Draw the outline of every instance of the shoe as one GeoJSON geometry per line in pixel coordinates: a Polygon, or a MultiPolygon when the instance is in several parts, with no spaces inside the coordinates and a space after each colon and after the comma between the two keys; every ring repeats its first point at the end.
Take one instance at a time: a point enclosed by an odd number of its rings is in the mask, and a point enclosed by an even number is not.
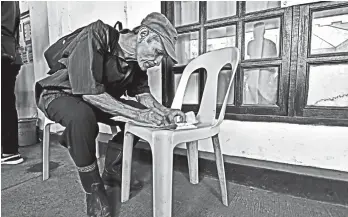
{"type": "Polygon", "coordinates": [[[15,154],[2,154],[1,157],[1,164],[5,164],[14,165],[22,163],[24,160],[19,153],[15,154]]]}
{"type": "Polygon", "coordinates": [[[111,210],[106,193],[105,189],[102,183],[93,183],[91,187],[91,193],[87,194],[86,195],[87,213],[88,217],[111,217],[111,210]]]}

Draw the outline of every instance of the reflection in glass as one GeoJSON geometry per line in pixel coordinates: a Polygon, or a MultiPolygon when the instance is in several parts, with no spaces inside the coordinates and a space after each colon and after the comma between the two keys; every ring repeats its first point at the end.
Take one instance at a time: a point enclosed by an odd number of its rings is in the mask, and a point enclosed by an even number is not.
{"type": "Polygon", "coordinates": [[[340,8],[329,10],[314,12],[313,15],[312,25],[311,48],[311,54],[331,53],[340,52],[348,52],[348,6],[340,8]]]}
{"type": "MultiPolygon", "coordinates": [[[[219,74],[218,78],[218,82],[217,99],[217,104],[222,104],[225,97],[226,92],[231,78],[231,70],[222,70],[219,74]]],[[[234,87],[235,79],[232,84],[229,96],[227,103],[229,105],[233,105],[234,103],[234,87]]]]}
{"type": "Polygon", "coordinates": [[[277,101],[278,83],[278,67],[267,67],[269,68],[245,69],[244,69],[243,98],[243,104],[248,104],[269,105],[276,105],[277,101]]]}
{"type": "Polygon", "coordinates": [[[246,1],[246,13],[248,13],[265,10],[273,8],[280,8],[281,4],[281,1],[246,1]]]}
{"type": "Polygon", "coordinates": [[[176,48],[175,48],[179,65],[184,64],[186,64],[196,57],[198,56],[198,32],[192,32],[190,33],[186,33],[178,35],[178,39],[176,44],[176,48]]]}
{"type": "Polygon", "coordinates": [[[207,52],[214,50],[219,49],[226,47],[231,47],[231,46],[235,47],[236,35],[236,29],[235,25],[231,26],[217,28],[207,30],[207,52]]]}
{"type": "Polygon", "coordinates": [[[280,18],[276,18],[272,19],[254,22],[250,22],[245,24],[245,44],[246,42],[245,51],[245,59],[251,59],[270,58],[279,57],[280,37],[280,18]]]}
{"type": "Polygon", "coordinates": [[[196,1],[175,1],[174,4],[175,22],[175,26],[177,26],[191,24],[198,22],[199,18],[199,12],[198,7],[199,9],[198,3],[200,2],[196,1]]]}
{"type": "Polygon", "coordinates": [[[348,107],[348,64],[338,64],[336,65],[311,65],[309,69],[309,85],[308,94],[307,105],[318,106],[327,106],[344,107],[348,107]]]}
{"type": "MultiPolygon", "coordinates": [[[[189,77],[188,83],[186,88],[184,97],[183,102],[183,104],[198,104],[198,94],[199,94],[198,90],[199,78],[199,74],[197,73],[193,73],[195,74],[191,74],[190,79],[189,77]]],[[[182,74],[175,74],[175,91],[176,91],[180,81],[182,74]]]]}
{"type": "Polygon", "coordinates": [[[209,20],[216,19],[224,17],[232,16],[236,15],[236,1],[207,1],[207,19],[209,20]]]}

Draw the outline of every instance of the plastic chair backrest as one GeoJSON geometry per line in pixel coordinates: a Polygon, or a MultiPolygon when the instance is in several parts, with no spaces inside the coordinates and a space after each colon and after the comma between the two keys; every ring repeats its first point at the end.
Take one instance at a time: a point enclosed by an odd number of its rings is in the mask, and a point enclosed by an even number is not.
{"type": "Polygon", "coordinates": [[[206,70],[207,74],[205,86],[197,118],[200,123],[213,125],[214,126],[221,124],[224,118],[225,114],[226,107],[232,85],[239,62],[240,58],[240,53],[238,48],[231,47],[221,49],[212,51],[201,55],[196,58],[189,63],[185,68],[179,83],[171,108],[176,109],[181,109],[185,93],[189,78],[194,71],[202,68],[206,70]],[[230,70],[231,74],[229,83],[224,99],[221,110],[219,116],[217,123],[216,120],[216,105],[217,99],[218,81],[218,77],[221,70],[227,64],[231,65],[232,70],[230,70]]]}

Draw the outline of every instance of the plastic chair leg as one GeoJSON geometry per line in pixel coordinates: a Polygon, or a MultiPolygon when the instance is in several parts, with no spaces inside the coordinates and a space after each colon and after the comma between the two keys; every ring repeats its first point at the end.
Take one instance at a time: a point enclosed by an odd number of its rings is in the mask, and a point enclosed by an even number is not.
{"type": "Polygon", "coordinates": [[[193,142],[188,142],[186,143],[187,149],[187,154],[189,170],[190,182],[193,184],[198,184],[199,182],[198,155],[198,141],[191,141],[193,142]]]}
{"type": "Polygon", "coordinates": [[[99,159],[100,157],[100,155],[99,142],[97,137],[96,142],[96,158],[99,159]]]}
{"type": "Polygon", "coordinates": [[[218,175],[220,184],[222,199],[223,204],[226,206],[228,206],[228,198],[226,182],[225,174],[224,163],[223,157],[219,140],[218,134],[212,137],[212,139],[216,160],[218,175]]]}
{"type": "Polygon", "coordinates": [[[47,180],[49,177],[49,155],[50,131],[50,124],[46,124],[48,125],[45,125],[43,135],[43,180],[47,180]]]}
{"type": "Polygon", "coordinates": [[[121,194],[121,202],[124,202],[129,200],[130,190],[131,170],[132,158],[133,147],[134,135],[130,133],[126,133],[124,139],[123,149],[122,170],[122,175],[121,194]]]}
{"type": "Polygon", "coordinates": [[[156,144],[152,144],[153,168],[153,211],[154,217],[172,217],[172,195],[173,161],[173,145],[169,140],[168,136],[160,136],[154,139],[155,143],[156,144]]]}

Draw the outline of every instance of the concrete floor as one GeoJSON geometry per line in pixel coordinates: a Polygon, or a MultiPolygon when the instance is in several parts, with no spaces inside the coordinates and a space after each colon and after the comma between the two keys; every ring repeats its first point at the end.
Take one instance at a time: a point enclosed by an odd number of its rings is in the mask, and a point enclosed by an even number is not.
{"type": "MultiPolygon", "coordinates": [[[[1,165],[1,216],[6,217],[60,217],[85,216],[84,194],[80,186],[77,174],[66,149],[57,144],[51,144],[51,168],[50,179],[42,182],[41,163],[41,145],[36,145],[21,148],[21,153],[26,159],[25,163],[15,166],[1,165]]],[[[348,217],[348,207],[334,204],[320,202],[267,191],[233,183],[228,184],[230,206],[222,206],[218,181],[215,179],[206,177],[201,179],[199,185],[191,185],[186,174],[174,171],[173,204],[173,217],[273,217],[277,216],[286,217],[348,217]]],[[[146,182],[144,188],[133,196],[128,202],[120,205],[120,190],[116,188],[108,190],[115,206],[114,215],[122,217],[152,217],[152,194],[151,165],[135,161],[133,168],[137,168],[138,177],[146,182]]]]}

